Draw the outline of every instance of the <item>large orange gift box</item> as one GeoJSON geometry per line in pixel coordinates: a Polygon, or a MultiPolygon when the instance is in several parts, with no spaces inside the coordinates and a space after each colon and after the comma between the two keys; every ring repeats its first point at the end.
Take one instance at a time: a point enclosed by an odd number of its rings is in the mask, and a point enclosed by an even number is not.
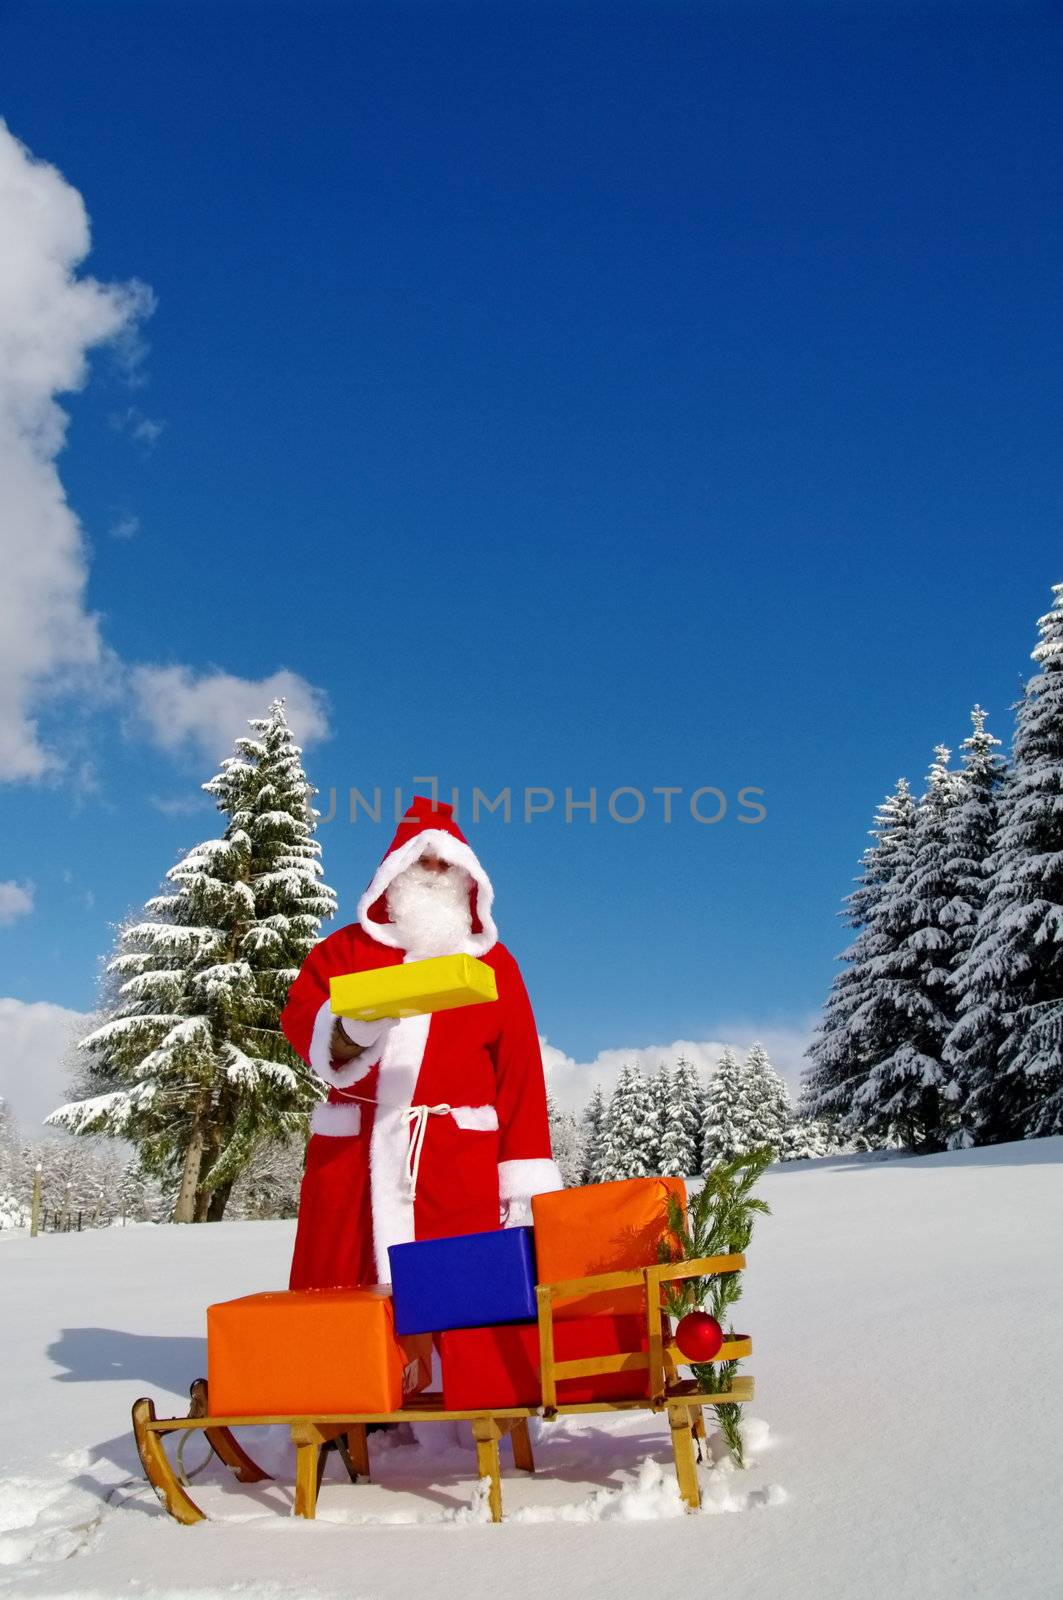
{"type": "MultiPolygon", "coordinates": [[[[687,1188],[680,1177],[651,1177],[643,1179],[608,1182],[535,1195],[531,1199],[538,1281],[541,1285],[655,1265],[663,1241],[670,1257],[677,1260],[682,1253],[668,1226],[669,1199],[675,1199],[685,1213],[687,1188]]],[[[640,1287],[554,1301],[554,1316],[561,1319],[583,1316],[645,1314],[645,1293],[640,1287]]]]}
{"type": "Polygon", "coordinates": [[[391,1295],[385,1287],[262,1292],[208,1307],[208,1389],[211,1413],[217,1416],[306,1416],[395,1411],[402,1406],[404,1370],[409,1359],[395,1335],[391,1295]]]}

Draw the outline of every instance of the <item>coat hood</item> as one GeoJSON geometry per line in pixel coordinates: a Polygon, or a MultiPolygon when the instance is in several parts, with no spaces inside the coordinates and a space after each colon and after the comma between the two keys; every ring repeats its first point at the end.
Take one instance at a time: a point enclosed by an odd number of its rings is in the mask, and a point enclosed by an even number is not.
{"type": "Polygon", "coordinates": [[[427,852],[453,865],[464,868],[473,880],[470,895],[471,931],[460,952],[479,957],[491,949],[498,939],[497,930],[491,914],[494,892],[490,880],[453,817],[453,807],[443,802],[417,795],[400,822],[392,843],[358,904],[357,918],[364,931],[378,943],[394,948],[402,948],[397,932],[389,920],[386,899],[387,890],[398,875],[427,852]]]}

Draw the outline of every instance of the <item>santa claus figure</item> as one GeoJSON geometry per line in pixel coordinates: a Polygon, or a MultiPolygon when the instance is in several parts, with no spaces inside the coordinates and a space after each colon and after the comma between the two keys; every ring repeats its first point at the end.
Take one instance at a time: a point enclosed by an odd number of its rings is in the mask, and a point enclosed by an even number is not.
{"type": "Polygon", "coordinates": [[[333,933],[312,949],[293,985],[280,1022],[293,1048],[328,1085],[328,1099],[315,1108],[302,1188],[290,1286],[295,1289],[390,1282],[388,1246],[401,1242],[496,1229],[530,1222],[530,1197],[563,1186],[551,1153],[541,1057],[532,1009],[515,959],[496,937],[491,883],[446,805],[417,797],[358,906],[356,922],[333,933]],[[498,1000],[378,1023],[338,1019],[329,1008],[329,979],[336,975],[458,952],[471,954],[494,968],[498,1000]]]}

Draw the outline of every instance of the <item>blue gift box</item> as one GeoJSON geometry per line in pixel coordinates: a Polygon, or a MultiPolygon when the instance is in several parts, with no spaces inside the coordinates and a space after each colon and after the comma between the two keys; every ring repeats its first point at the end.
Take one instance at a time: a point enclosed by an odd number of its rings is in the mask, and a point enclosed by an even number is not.
{"type": "Polygon", "coordinates": [[[537,1314],[535,1290],[536,1278],[532,1228],[521,1227],[406,1243],[389,1247],[396,1332],[401,1335],[532,1320],[537,1314]]]}

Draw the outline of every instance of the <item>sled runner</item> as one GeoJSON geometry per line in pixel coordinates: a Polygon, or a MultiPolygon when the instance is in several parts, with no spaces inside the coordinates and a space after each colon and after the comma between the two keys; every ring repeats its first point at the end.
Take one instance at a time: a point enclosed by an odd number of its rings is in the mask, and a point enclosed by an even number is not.
{"type": "MultiPolygon", "coordinates": [[[[213,1453],[244,1483],[260,1482],[268,1477],[245,1451],[231,1430],[280,1425],[289,1427],[296,1455],[294,1514],[313,1519],[327,1453],[338,1452],[352,1483],[369,1479],[368,1429],[374,1424],[468,1421],[475,1439],[478,1475],[487,1482],[491,1520],[502,1521],[500,1443],[508,1435],[516,1468],[529,1472],[536,1470],[527,1421],[535,1415],[548,1422],[564,1416],[641,1410],[667,1414],[679,1492],[691,1510],[701,1505],[696,1458],[705,1435],[703,1407],[726,1403],[742,1404],[754,1396],[753,1378],[732,1376],[718,1392],[708,1393],[677,1374],[685,1360],[673,1340],[670,1320],[661,1307],[664,1284],[738,1271],[746,1265],[743,1254],[730,1254],[557,1280],[536,1286],[538,1321],[530,1327],[537,1340],[536,1396],[526,1404],[446,1407],[443,1392],[416,1395],[394,1410],[315,1414],[211,1415],[205,1379],[192,1384],[190,1412],[184,1417],[158,1418],[151,1398],[138,1399],[133,1408],[133,1431],[144,1470],[162,1505],[179,1522],[190,1525],[204,1518],[179,1477],[164,1447],[165,1435],[202,1430],[213,1453]],[[641,1334],[639,1347],[560,1360],[555,1351],[565,1337],[565,1318],[575,1304],[586,1322],[605,1321],[583,1302],[630,1303],[633,1295],[640,1306],[641,1334]],[[596,1386],[616,1394],[617,1385],[629,1388],[626,1398],[592,1398],[596,1386]],[[592,1397],[566,1401],[564,1395],[588,1390],[592,1397]]],[[[745,1335],[729,1335],[712,1360],[722,1368],[751,1354],[751,1340],[745,1335]]],[[[613,1319],[627,1330],[633,1319],[613,1319]]]]}

